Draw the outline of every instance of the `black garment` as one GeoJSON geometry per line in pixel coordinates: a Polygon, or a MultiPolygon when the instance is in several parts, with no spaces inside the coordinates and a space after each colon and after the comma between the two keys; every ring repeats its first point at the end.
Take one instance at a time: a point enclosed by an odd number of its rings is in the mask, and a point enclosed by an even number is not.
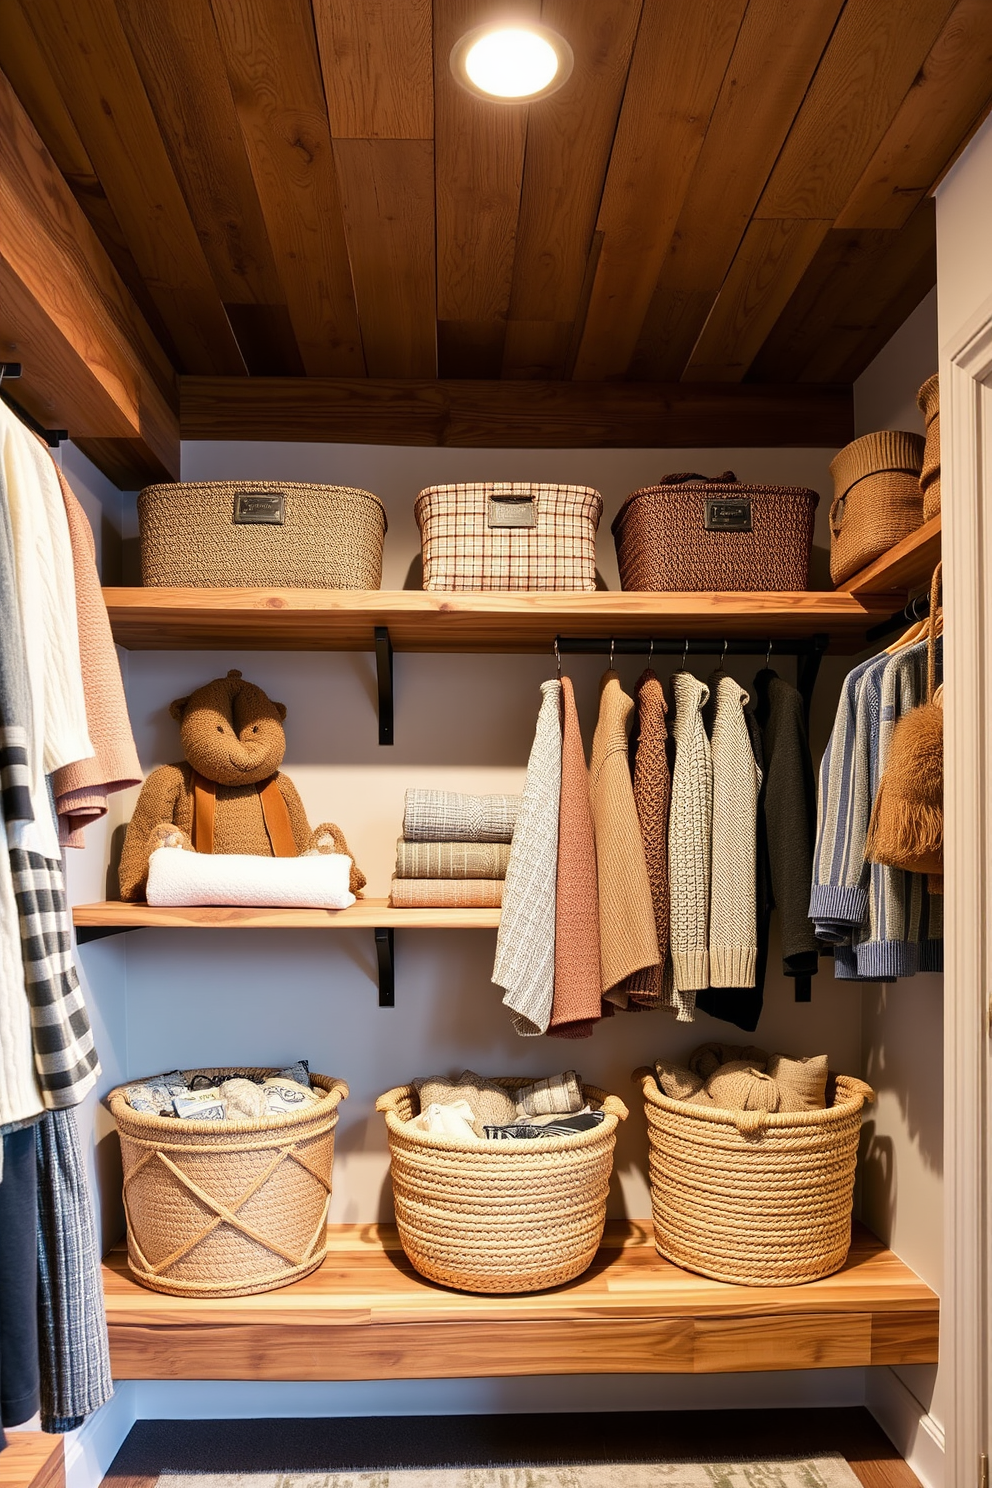
{"type": "Polygon", "coordinates": [[[37,1315],[38,1300],[36,1136],[33,1125],[3,1136],[3,1172],[0,1181],[0,1423],[12,1427],[25,1423],[40,1409],[39,1345],[37,1315]]]}

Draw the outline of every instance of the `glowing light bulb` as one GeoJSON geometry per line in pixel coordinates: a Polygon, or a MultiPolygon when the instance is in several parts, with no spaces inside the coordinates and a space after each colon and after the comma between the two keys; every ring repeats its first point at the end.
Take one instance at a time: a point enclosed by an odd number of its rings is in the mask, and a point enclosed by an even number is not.
{"type": "Polygon", "coordinates": [[[540,26],[509,25],[491,26],[479,27],[460,39],[452,50],[451,65],[454,75],[465,87],[494,101],[510,103],[530,100],[556,91],[566,81],[572,70],[573,56],[567,42],[548,28],[540,26]]]}

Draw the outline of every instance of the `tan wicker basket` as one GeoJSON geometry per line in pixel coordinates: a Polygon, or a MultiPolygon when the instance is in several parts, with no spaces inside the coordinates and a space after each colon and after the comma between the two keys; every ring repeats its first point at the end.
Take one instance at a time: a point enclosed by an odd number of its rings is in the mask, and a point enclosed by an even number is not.
{"type": "MultiPolygon", "coordinates": [[[[310,1080],[326,1097],[293,1113],[246,1124],[171,1119],[139,1112],[130,1107],[121,1086],[108,1097],[121,1141],[129,1266],[136,1278],[151,1289],[179,1296],[220,1297],[243,1295],[279,1288],[312,1272],[326,1257],[326,1227],[338,1104],[349,1093],[345,1082],[313,1073],[310,1080]]],[[[189,1072],[223,1079],[237,1076],[260,1078],[277,1072],[270,1068],[219,1068],[189,1072]]]]}
{"type": "Polygon", "coordinates": [[[419,493],[413,510],[421,532],[424,589],[456,591],[594,591],[596,587],[596,534],[603,507],[601,495],[591,487],[556,484],[504,483],[463,483],[428,487],[419,493]]]}
{"type": "MultiPolygon", "coordinates": [[[[387,1121],[393,1191],[400,1240],[409,1259],[420,1274],[449,1287],[474,1292],[507,1293],[542,1290],[568,1282],[591,1264],[602,1238],[617,1126],[629,1113],[621,1100],[593,1086],[583,1086],[588,1103],[604,1108],[605,1120],[594,1130],[571,1137],[488,1143],[482,1148],[445,1137],[408,1131],[403,1124],[419,1111],[419,1098],[413,1084],[386,1091],[375,1103],[387,1121]]],[[[510,1078],[497,1082],[512,1091],[530,1082],[526,1079],[510,1078]]]]}
{"type": "Polygon", "coordinates": [[[667,477],[661,483],[632,492],[612,523],[622,589],[630,591],[731,591],[806,590],[809,582],[809,568],[817,493],[811,489],[742,483],[729,471],[717,479],[686,473],[667,477]]]}
{"type": "Polygon", "coordinates": [[[940,488],[940,443],[939,378],[935,373],[921,387],[918,394],[918,406],[924,415],[926,428],[924,452],[920,474],[920,483],[923,494],[923,519],[927,521],[939,514],[941,509],[940,488]]]}
{"type": "Polygon", "coordinates": [[[762,1286],[785,1286],[810,1282],[834,1273],[844,1264],[850,1245],[854,1181],[863,1105],[875,1097],[864,1081],[833,1075],[827,1092],[833,1103],[825,1110],[778,1114],[718,1110],[671,1099],[659,1091],[653,1070],[638,1069],[633,1077],[642,1084],[649,1135],[649,1165],[656,1247],[660,1254],[681,1267],[724,1282],[762,1286]]]}
{"type": "Polygon", "coordinates": [[[862,436],[841,450],[829,465],[836,493],[830,511],[831,544],[830,571],[833,582],[838,585],[880,557],[923,523],[923,501],[919,480],[924,448],[923,436],[903,431],[883,431],[862,436]]]}
{"type": "Polygon", "coordinates": [[[267,481],[165,483],[144,488],[138,498],[142,582],[146,586],[205,587],[287,587],[378,590],[381,583],[382,549],[387,520],[381,500],[368,491],[351,487],[267,481]]]}

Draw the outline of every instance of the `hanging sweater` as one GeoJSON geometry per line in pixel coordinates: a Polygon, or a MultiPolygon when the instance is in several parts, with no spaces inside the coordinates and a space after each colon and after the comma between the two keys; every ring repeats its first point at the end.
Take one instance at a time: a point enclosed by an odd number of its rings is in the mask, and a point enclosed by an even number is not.
{"type": "Polygon", "coordinates": [[[623,1008],[628,1005],[628,996],[621,984],[644,968],[660,966],[661,960],[650,884],[629,769],[627,729],[634,700],[623,691],[618,674],[609,669],[601,680],[599,714],[594,736],[590,772],[590,796],[595,837],[599,904],[601,985],[603,995],[623,1008]]]}
{"type": "Polygon", "coordinates": [[[636,716],[631,741],[633,760],[633,791],[651,891],[660,959],[659,966],[650,966],[622,984],[633,1002],[642,1007],[672,1006],[672,978],[664,976],[668,961],[670,915],[668,852],[668,822],[670,805],[671,775],[668,752],[667,708],[661,683],[654,671],[646,669],[635,686],[636,716]]]}
{"type": "Polygon", "coordinates": [[[756,899],[756,836],[759,777],[742,707],[750,697],[730,675],[719,671],[710,678],[710,695],[715,704],[710,745],[713,778],[711,896],[709,935],[710,984],[714,987],[749,987],[754,986],[757,954],[756,899]]]}
{"type": "Polygon", "coordinates": [[[569,1038],[589,1037],[603,1010],[600,979],[600,948],[595,847],[590,798],[589,778],[571,679],[565,677],[561,680],[563,708],[562,770],[559,820],[556,906],[554,994],[548,1035],[569,1038]]]}
{"type": "Polygon", "coordinates": [[[670,682],[675,704],[674,736],[677,749],[673,768],[669,837],[669,869],[671,904],[671,948],[675,997],[681,1021],[692,1019],[696,992],[709,986],[709,923],[713,778],[710,746],[703,722],[702,709],[710,694],[707,687],[687,671],[675,672],[670,682]]]}
{"type": "Polygon", "coordinates": [[[530,1037],[546,1032],[551,1017],[554,986],[558,831],[562,760],[561,684],[553,679],[542,684],[542,699],[521,802],[516,819],[503,891],[501,916],[492,981],[505,990],[504,1004],[512,1010],[516,1032],[530,1037]]]}
{"type": "Polygon", "coordinates": [[[81,665],[87,724],[94,751],[92,757],[67,764],[56,770],[53,779],[60,842],[65,846],[84,847],[83,827],[106,814],[108,794],[141,784],[142,775],[130,726],[118,659],[96,568],[93,535],[84,511],[60,471],[56,468],[67,519],[72,552],[81,665]]]}

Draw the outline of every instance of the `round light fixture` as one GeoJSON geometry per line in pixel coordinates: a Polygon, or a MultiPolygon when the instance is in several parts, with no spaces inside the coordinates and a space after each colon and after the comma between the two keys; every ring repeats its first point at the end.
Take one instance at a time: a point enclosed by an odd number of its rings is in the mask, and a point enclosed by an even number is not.
{"type": "Polygon", "coordinates": [[[481,26],[464,35],[451,50],[450,63],[454,78],[470,91],[493,102],[512,103],[528,102],[548,96],[558,90],[570,76],[574,61],[571,47],[558,33],[542,25],[505,23],[481,26]]]}

